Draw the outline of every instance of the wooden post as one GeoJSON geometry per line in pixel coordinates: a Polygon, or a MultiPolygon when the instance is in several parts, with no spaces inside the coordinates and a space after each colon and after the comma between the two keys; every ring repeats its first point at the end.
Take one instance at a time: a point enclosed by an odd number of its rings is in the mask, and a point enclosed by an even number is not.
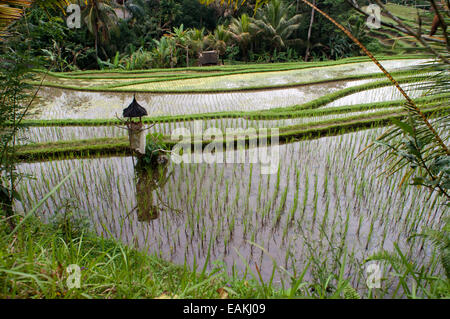
{"type": "Polygon", "coordinates": [[[134,122],[130,120],[127,124],[128,131],[129,135],[130,147],[133,151],[141,155],[145,155],[146,142],[145,131],[143,128],[143,123],[141,122],[134,122]]]}

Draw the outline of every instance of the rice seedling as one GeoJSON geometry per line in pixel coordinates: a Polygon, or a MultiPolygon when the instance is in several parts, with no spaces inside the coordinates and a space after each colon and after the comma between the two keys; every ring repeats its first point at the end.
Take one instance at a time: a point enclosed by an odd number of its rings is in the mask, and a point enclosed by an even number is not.
{"type": "MultiPolygon", "coordinates": [[[[25,154],[52,152],[53,156],[60,154],[60,158],[43,162],[24,162],[18,168],[20,172],[33,173],[38,178],[24,180],[18,187],[24,201],[17,203],[17,210],[25,212],[73,168],[80,169],[36,213],[45,222],[69,197],[79,212],[85,212],[91,226],[101,237],[118,239],[127,245],[185,266],[202,267],[202,274],[214,267],[212,261],[217,260],[228,266],[229,276],[246,275],[249,267],[232,250],[237,246],[243,260],[257,264],[257,279],[268,282],[267,289],[276,283],[283,283],[284,274],[275,272],[274,263],[262,253],[255,255],[255,244],[260,246],[274,258],[275,262],[294,274],[305,268],[301,277],[306,280],[317,277],[315,272],[322,261],[325,269],[333,269],[349,280],[358,292],[365,292],[362,261],[379,247],[390,247],[394,241],[404,247],[410,235],[426,226],[439,224],[444,213],[441,200],[435,196],[426,202],[426,195],[413,188],[397,191],[398,178],[392,178],[390,184],[368,175],[379,163],[376,156],[355,160],[356,154],[382,131],[378,128],[361,129],[374,126],[375,118],[384,126],[389,117],[401,110],[400,102],[379,102],[399,99],[388,86],[372,88],[374,78],[356,79],[325,84],[313,84],[296,88],[288,87],[299,79],[308,80],[313,76],[338,78],[347,75],[361,75],[373,71],[366,62],[342,65],[309,69],[290,66],[275,72],[262,66],[239,73],[217,74],[222,71],[202,71],[175,78],[171,70],[166,74],[161,71],[115,74],[84,73],[64,74],[65,84],[94,77],[93,87],[97,86],[102,77],[111,79],[110,86],[118,89],[179,90],[170,94],[142,94],[143,101],[156,124],[151,130],[169,136],[176,128],[185,127],[193,131],[195,120],[199,120],[202,128],[279,128],[284,143],[280,146],[280,160],[275,174],[263,175],[259,163],[239,164],[169,163],[166,170],[154,171],[155,175],[168,175],[167,183],[141,187],[142,177],[134,168],[134,158],[124,151],[121,156],[93,157],[111,148],[127,147],[126,132],[115,126],[114,113],[119,113],[129,96],[118,91],[109,93],[65,91],[44,92],[43,97],[51,100],[36,108],[30,129],[22,136],[40,144],[22,146],[25,154]],[[257,87],[267,84],[287,86],[269,91],[243,91],[212,93],[215,89],[257,87]],[[138,208],[142,197],[147,197],[148,204],[156,213],[154,218],[145,218],[145,210],[138,208]],[[126,83],[137,74],[144,83],[126,83]],[[52,124],[44,119],[59,119],[52,124]],[[351,124],[360,130],[353,133],[351,124]],[[198,88],[204,92],[190,92],[198,88]]],[[[424,265],[433,264],[435,252],[421,249],[423,243],[415,239],[406,254],[418,256],[424,265]]],[[[430,113],[440,100],[419,99],[430,113]]],[[[401,68],[416,61],[386,61],[391,68],[401,68]]],[[[325,287],[330,283],[329,274],[321,273],[325,287]]],[[[442,271],[436,266],[434,272],[442,271]]]]}
{"type": "MultiPolygon", "coordinates": [[[[152,231],[146,231],[146,227],[131,214],[125,222],[122,213],[131,210],[133,205],[123,199],[132,199],[134,190],[132,172],[126,165],[132,158],[95,159],[79,161],[75,160],[22,165],[20,169],[42,169],[43,185],[36,185],[37,181],[28,181],[28,199],[23,202],[30,203],[53,184],[73,165],[81,166],[81,174],[73,181],[74,185],[80,184],[87,193],[98,195],[83,197],[83,193],[69,193],[69,186],[57,195],[59,199],[49,202],[46,211],[52,211],[51,207],[61,201],[68,193],[93,217],[93,225],[103,224],[97,231],[107,230],[113,236],[152,251],[156,250],[163,257],[176,261],[178,253],[189,261],[193,253],[197,261],[202,260],[201,253],[209,241],[207,234],[214,232],[210,253],[215,257],[225,252],[239,238],[254,241],[263,238],[263,246],[272,242],[273,247],[283,247],[298,226],[315,238],[321,234],[303,227],[304,221],[312,224],[320,218],[319,228],[329,231],[329,240],[333,242],[344,240],[348,235],[360,237],[365,249],[374,239],[374,235],[379,233],[383,242],[392,237],[393,230],[387,226],[387,222],[377,231],[377,220],[384,220],[388,207],[395,207],[390,215],[405,228],[407,224],[423,223],[420,214],[411,214],[409,205],[402,204],[397,193],[383,193],[379,180],[369,179],[365,184],[373,184],[371,188],[380,190],[379,194],[374,193],[371,202],[383,197],[393,197],[392,202],[383,206],[383,200],[378,200],[380,209],[385,214],[371,215],[375,208],[370,211],[360,210],[361,203],[367,200],[360,192],[366,185],[354,182],[360,180],[361,171],[356,169],[340,172],[333,164],[341,158],[330,154],[347,154],[330,151],[330,147],[352,150],[348,158],[358,151],[353,145],[366,135],[362,133],[352,133],[350,138],[344,139],[340,136],[294,143],[283,146],[285,162],[281,162],[275,178],[260,176],[256,165],[211,166],[202,164],[174,166],[175,175],[161,191],[163,198],[167,195],[168,206],[181,207],[185,214],[179,215],[167,210],[161,211],[159,219],[152,222],[152,231]],[[254,207],[249,196],[254,179],[258,186],[255,207],[260,214],[246,215],[243,207],[254,207]],[[348,207],[344,211],[341,235],[337,235],[338,223],[328,223],[332,215],[335,220],[342,212],[339,207],[348,207]],[[319,186],[330,182],[329,176],[333,176],[333,191],[319,192],[319,186]],[[299,205],[301,191],[303,191],[303,214],[295,214],[299,205]],[[283,225],[282,232],[275,237],[266,235],[275,232],[278,223],[283,225]],[[273,222],[262,227],[255,220],[270,218],[273,222]],[[319,155],[330,166],[314,165],[319,155]],[[296,162],[292,158],[298,159],[305,166],[304,170],[294,166],[296,162]],[[224,187],[224,193],[213,188],[216,182],[224,187]],[[250,176],[252,181],[239,179],[244,174],[250,176]],[[289,196],[289,188],[293,183],[296,190],[289,196]],[[174,241],[172,237],[176,232],[181,239],[174,241]],[[192,249],[187,253],[188,248],[178,247],[184,243],[192,249]],[[290,207],[287,214],[282,214],[284,207],[290,207]],[[188,232],[181,232],[179,226],[185,227],[188,232]],[[204,218],[213,213],[213,219],[204,218]],[[168,191],[176,188],[176,194],[168,191]],[[329,151],[322,154],[323,148],[329,151]],[[343,183],[348,186],[339,188],[343,183]],[[310,175],[315,176],[311,182],[310,175]]],[[[283,264],[286,256],[293,253],[288,245],[283,254],[283,264]]],[[[268,270],[262,265],[261,276],[268,276],[272,269],[268,270]]],[[[358,166],[363,164],[347,161],[348,165],[358,166]]],[[[302,247],[305,243],[297,242],[298,247],[302,247]]],[[[439,214],[436,205],[433,214],[439,214]]],[[[324,245],[321,249],[325,252],[328,248],[324,245]]]]}

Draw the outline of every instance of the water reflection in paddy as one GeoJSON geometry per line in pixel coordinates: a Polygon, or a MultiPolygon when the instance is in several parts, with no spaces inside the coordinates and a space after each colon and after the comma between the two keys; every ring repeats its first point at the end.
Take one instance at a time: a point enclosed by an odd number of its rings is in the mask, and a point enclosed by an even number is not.
{"type": "MultiPolygon", "coordinates": [[[[229,75],[200,79],[191,79],[152,83],[139,84],[126,86],[124,88],[132,90],[179,90],[183,91],[192,90],[206,90],[240,88],[252,87],[264,85],[286,85],[296,83],[323,80],[334,79],[351,75],[356,75],[372,73],[381,73],[378,67],[372,62],[365,62],[361,63],[353,63],[341,65],[319,67],[296,70],[267,72],[243,74],[229,75]]],[[[430,60],[423,59],[414,59],[412,60],[394,60],[382,61],[381,64],[390,72],[398,71],[430,60]]]]}
{"type": "MultiPolygon", "coordinates": [[[[333,256],[346,245],[349,254],[346,276],[355,287],[360,281],[364,258],[381,248],[392,249],[395,240],[404,248],[406,239],[415,231],[420,231],[425,224],[438,226],[444,207],[424,200],[429,195],[414,188],[398,191],[399,176],[389,180],[377,179],[372,171],[378,162],[370,156],[355,161],[357,152],[382,130],[367,130],[362,132],[293,143],[280,146],[279,171],[272,175],[261,175],[258,164],[168,164],[167,168],[145,174],[135,172],[133,158],[129,157],[57,161],[19,165],[19,171],[34,174],[38,180],[28,180],[21,184],[19,190],[23,194],[25,208],[28,209],[74,168],[80,169],[38,212],[43,219],[63,205],[65,199],[70,199],[79,212],[84,210],[98,233],[119,238],[128,244],[160,255],[179,264],[205,261],[211,242],[211,260],[221,260],[230,267],[234,264],[242,272],[246,267],[239,254],[253,267],[257,264],[266,280],[270,278],[273,264],[271,258],[249,242],[260,244],[282,266],[289,270],[296,268],[301,271],[312,255],[328,262],[326,267],[333,268],[333,256]]],[[[406,252],[427,265],[431,252],[420,248],[421,240],[415,239],[407,246],[412,248],[406,252]]]]}
{"type": "MultiPolygon", "coordinates": [[[[266,91],[218,93],[188,94],[160,94],[140,93],[136,95],[141,105],[146,108],[150,116],[175,115],[228,111],[249,111],[282,107],[305,103],[326,94],[345,88],[366,83],[373,80],[360,80],[356,81],[345,81],[322,84],[316,84],[297,88],[270,90],[266,91]]],[[[42,88],[40,92],[40,98],[29,113],[31,118],[38,119],[80,119],[113,118],[117,115],[121,115],[124,107],[130,103],[133,97],[130,93],[87,92],[66,90],[51,88],[42,88]]]]}

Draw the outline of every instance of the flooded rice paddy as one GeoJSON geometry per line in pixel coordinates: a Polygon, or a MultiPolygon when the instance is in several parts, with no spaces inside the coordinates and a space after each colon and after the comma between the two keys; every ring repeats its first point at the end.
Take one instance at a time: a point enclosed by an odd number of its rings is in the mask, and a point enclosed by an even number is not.
{"type": "MultiPolygon", "coordinates": [[[[325,105],[323,108],[344,106],[347,105],[353,105],[363,103],[372,103],[388,101],[399,100],[403,98],[403,96],[398,90],[398,89],[392,86],[377,88],[363,91],[345,96],[325,105]]],[[[401,86],[405,91],[411,98],[415,98],[420,97],[424,94],[423,90],[418,89],[422,83],[412,83],[410,84],[402,84],[401,86]]]]}
{"type": "MultiPolygon", "coordinates": [[[[433,252],[421,248],[421,240],[405,245],[407,237],[426,226],[439,225],[444,210],[437,200],[425,201],[428,194],[418,192],[413,188],[397,190],[400,177],[387,180],[376,178],[375,168],[378,163],[371,154],[355,160],[357,153],[384,129],[377,129],[314,140],[297,142],[280,146],[279,166],[277,172],[271,175],[260,174],[259,164],[169,164],[162,169],[143,173],[135,170],[133,157],[68,160],[23,164],[19,165],[19,171],[39,176],[38,180],[28,180],[20,186],[20,192],[24,197],[24,210],[29,209],[73,169],[79,169],[37,213],[45,221],[56,211],[63,212],[69,202],[73,210],[87,218],[98,234],[119,239],[134,247],[153,253],[180,264],[202,264],[210,251],[212,261],[220,261],[244,273],[247,261],[252,268],[257,264],[265,279],[269,279],[273,269],[273,260],[290,272],[301,271],[312,256],[329,262],[326,267],[337,267],[332,256],[345,247],[350,259],[345,274],[356,288],[365,289],[357,284],[362,281],[365,258],[381,249],[392,249],[394,241],[426,265],[433,263],[433,252]],[[252,243],[263,247],[264,251],[252,243]]],[[[278,280],[284,275],[281,271],[277,276],[278,280]]]]}
{"type": "Polygon", "coordinates": [[[31,126],[21,131],[19,135],[19,144],[36,143],[42,143],[62,141],[79,140],[113,137],[120,137],[129,136],[125,128],[113,126],[93,126],[89,127],[85,126],[39,126],[35,127],[31,126]]]}
{"type": "MultiPolygon", "coordinates": [[[[209,90],[237,88],[246,88],[264,85],[285,85],[304,82],[332,79],[352,75],[356,75],[381,72],[376,65],[371,62],[353,63],[343,65],[319,67],[319,68],[296,70],[277,72],[267,72],[246,74],[228,75],[203,79],[193,79],[179,80],[123,86],[122,88],[140,90],[166,90],[170,91],[175,90],[201,90],[205,89],[209,90]]],[[[382,61],[383,66],[390,72],[401,70],[428,60],[423,59],[421,60],[396,60],[382,61]]]]}
{"type": "MultiPolygon", "coordinates": [[[[312,278],[317,271],[339,272],[339,257],[348,253],[345,275],[355,289],[365,291],[365,258],[382,249],[392,250],[395,241],[405,253],[436,272],[440,271],[435,251],[416,237],[407,243],[408,237],[426,227],[439,226],[446,211],[439,199],[415,188],[398,189],[402,173],[388,179],[378,178],[380,161],[373,152],[357,158],[358,152],[386,129],[382,128],[280,145],[274,174],[262,174],[260,164],[241,163],[213,164],[202,163],[178,164],[171,162],[154,170],[143,171],[135,169],[136,159],[128,156],[63,160],[19,164],[18,171],[37,177],[23,180],[18,189],[24,201],[16,204],[19,211],[27,211],[75,168],[76,172],[36,213],[46,222],[56,213],[72,211],[89,222],[91,229],[101,235],[118,239],[129,245],[179,264],[202,265],[207,261],[209,269],[220,263],[241,273],[259,268],[264,280],[269,280],[276,264],[276,281],[285,280],[293,273],[308,269],[306,279],[312,278]]],[[[302,104],[343,89],[370,82],[374,80],[332,82],[291,88],[247,92],[158,94],[138,93],[136,98],[147,110],[150,116],[181,115],[227,111],[257,111],[302,104]]],[[[121,115],[123,108],[131,102],[132,96],[128,93],[84,92],[43,87],[31,113],[31,119],[106,119],[121,115]]],[[[177,89],[246,87],[244,85],[284,84],[378,71],[370,62],[330,67],[248,75],[212,77],[203,81],[189,80],[154,83],[148,85],[177,89]]],[[[313,125],[324,121],[369,115],[380,111],[389,112],[401,111],[400,106],[385,107],[316,116],[263,120],[250,120],[242,117],[158,123],[148,131],[171,135],[175,128],[193,129],[198,122],[203,130],[214,127],[224,131],[228,128],[280,128],[295,125],[313,125]]],[[[21,135],[27,142],[36,143],[128,136],[124,129],[114,126],[28,127],[21,135]]],[[[398,92],[388,86],[348,95],[320,108],[328,108],[401,99],[398,92]]],[[[418,60],[382,61],[390,72],[416,64],[418,60]]],[[[421,96],[415,85],[404,84],[411,97],[421,96]]]]}
{"type": "MultiPolygon", "coordinates": [[[[163,122],[157,123],[149,128],[148,133],[159,133],[164,135],[171,136],[175,129],[185,128],[192,132],[197,124],[203,131],[212,128],[217,128],[224,132],[229,128],[241,129],[256,128],[278,128],[296,125],[305,125],[307,124],[316,125],[324,121],[342,119],[361,116],[365,116],[379,112],[388,112],[401,111],[402,107],[384,107],[382,108],[375,108],[368,110],[318,116],[307,116],[303,117],[269,120],[252,120],[241,118],[223,118],[207,120],[196,120],[172,122],[163,122]]],[[[113,137],[115,138],[129,136],[124,126],[49,126],[47,127],[29,127],[20,133],[20,143],[40,143],[98,138],[113,137]]]]}
{"type": "MultiPolygon", "coordinates": [[[[139,93],[135,96],[147,110],[150,116],[177,115],[229,111],[252,111],[290,106],[305,103],[324,95],[349,87],[367,83],[374,80],[359,80],[355,81],[344,81],[321,84],[316,84],[297,88],[281,89],[266,91],[192,94],[161,94],[139,93]]],[[[40,94],[40,100],[30,112],[28,117],[36,119],[81,119],[104,118],[115,118],[116,115],[121,116],[123,108],[132,101],[132,96],[128,93],[84,92],[58,89],[54,88],[42,88],[40,94]]]]}

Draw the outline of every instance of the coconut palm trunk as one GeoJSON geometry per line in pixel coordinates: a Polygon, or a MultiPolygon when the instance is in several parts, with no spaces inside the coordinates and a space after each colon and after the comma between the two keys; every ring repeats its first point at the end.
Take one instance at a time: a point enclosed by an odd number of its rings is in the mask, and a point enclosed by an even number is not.
{"type": "MultiPolygon", "coordinates": [[[[307,62],[309,57],[310,51],[310,42],[312,30],[312,25],[313,27],[315,9],[313,8],[312,7],[310,23],[308,31],[307,40],[307,46],[305,56],[305,62],[307,62]]],[[[316,5],[316,1],[314,0],[313,1],[313,5],[316,5]]]]}
{"type": "Polygon", "coordinates": [[[97,23],[94,29],[94,42],[96,58],[97,60],[99,59],[98,50],[98,44],[99,40],[98,33],[98,26],[97,23]]]}
{"type": "Polygon", "coordinates": [[[89,31],[92,35],[94,39],[94,43],[96,55],[97,60],[99,57],[99,49],[102,49],[103,54],[107,57],[107,55],[103,47],[104,44],[108,43],[110,36],[111,31],[117,30],[117,23],[118,19],[116,14],[113,8],[110,4],[112,0],[91,0],[87,1],[82,13],[84,17],[84,21],[86,24],[89,31]]]}
{"type": "Polygon", "coordinates": [[[189,67],[189,48],[190,47],[186,46],[186,67],[189,67]]]}

